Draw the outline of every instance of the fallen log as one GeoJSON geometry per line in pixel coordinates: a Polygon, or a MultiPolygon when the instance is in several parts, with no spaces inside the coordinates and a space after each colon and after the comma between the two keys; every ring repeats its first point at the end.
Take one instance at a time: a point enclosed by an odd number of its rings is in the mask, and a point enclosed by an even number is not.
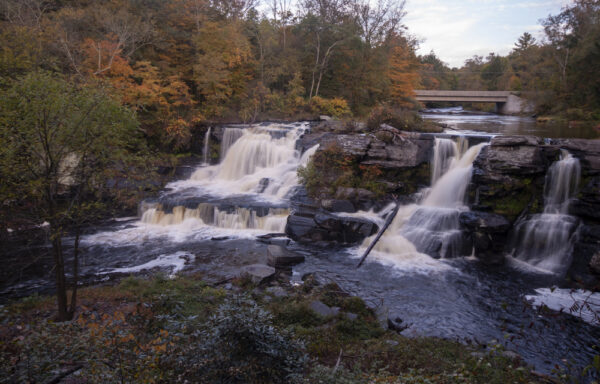
{"type": "Polygon", "coordinates": [[[366,259],[369,254],[385,232],[391,224],[398,212],[400,207],[400,203],[396,201],[396,205],[394,209],[387,218],[385,223],[379,232],[376,237],[366,250],[356,268],[360,268],[366,259]]]}

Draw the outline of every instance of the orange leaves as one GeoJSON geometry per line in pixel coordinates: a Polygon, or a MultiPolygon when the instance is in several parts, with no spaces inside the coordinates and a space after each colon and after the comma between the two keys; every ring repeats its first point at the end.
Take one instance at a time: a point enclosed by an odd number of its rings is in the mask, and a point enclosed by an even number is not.
{"type": "Polygon", "coordinates": [[[390,83],[390,95],[395,102],[400,105],[407,104],[409,99],[414,96],[414,89],[420,84],[420,76],[418,72],[419,64],[413,52],[403,44],[393,46],[389,60],[389,65],[388,76],[390,83]]]}
{"type": "Polygon", "coordinates": [[[109,35],[103,40],[98,41],[87,37],[83,42],[82,47],[84,55],[84,60],[82,64],[83,70],[87,73],[94,76],[125,77],[132,74],[133,72],[127,61],[122,55],[123,45],[114,35],[109,35]]]}

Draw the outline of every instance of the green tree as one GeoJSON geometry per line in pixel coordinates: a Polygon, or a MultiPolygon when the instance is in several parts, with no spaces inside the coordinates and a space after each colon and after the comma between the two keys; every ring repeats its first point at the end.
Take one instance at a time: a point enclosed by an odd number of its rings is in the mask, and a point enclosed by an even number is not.
{"type": "Polygon", "coordinates": [[[33,207],[31,220],[38,223],[47,222],[55,265],[58,311],[58,321],[70,320],[75,310],[77,289],[79,229],[85,215],[97,206],[100,194],[110,171],[127,159],[137,134],[137,122],[133,113],[123,107],[101,87],[80,86],[60,76],[45,72],[34,72],[17,80],[0,94],[3,101],[0,106],[0,176],[3,181],[1,201],[15,204],[27,202],[33,207]],[[75,229],[72,294],[68,303],[63,239],[68,229],[75,229]]]}

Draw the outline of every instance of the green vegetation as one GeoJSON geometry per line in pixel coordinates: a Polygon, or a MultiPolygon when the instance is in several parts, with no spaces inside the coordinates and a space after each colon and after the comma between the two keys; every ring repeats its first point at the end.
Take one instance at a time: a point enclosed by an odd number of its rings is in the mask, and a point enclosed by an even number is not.
{"type": "Polygon", "coordinates": [[[301,183],[305,185],[308,192],[311,196],[317,196],[322,193],[333,195],[339,187],[354,188],[359,188],[364,189],[373,193],[378,197],[382,197],[385,193],[385,185],[379,181],[383,171],[377,166],[363,165],[359,163],[359,159],[354,156],[345,154],[337,145],[332,145],[324,149],[317,151],[307,166],[298,168],[298,173],[301,183]]]}
{"type": "Polygon", "coordinates": [[[67,323],[52,323],[52,299],[43,296],[25,299],[0,309],[0,382],[43,382],[68,376],[91,383],[130,382],[326,383],[531,383],[538,382],[518,360],[505,357],[498,351],[475,353],[476,349],[456,342],[432,338],[407,338],[381,328],[375,314],[358,298],[349,296],[334,284],[319,286],[308,281],[303,287],[282,287],[286,295],[275,295],[244,283],[240,278],[229,291],[208,286],[196,276],[168,279],[158,276],[148,280],[126,278],[116,286],[85,288],[80,291],[80,304],[75,321],[67,323]],[[315,300],[341,308],[338,315],[326,317],[318,316],[308,305],[315,300]]]}
{"type": "Polygon", "coordinates": [[[58,304],[58,320],[70,319],[76,305],[76,290],[72,294],[70,306],[66,294],[67,286],[62,239],[68,227],[74,228],[75,237],[73,273],[73,286],[77,286],[77,272],[79,236],[81,226],[102,208],[100,203],[107,179],[118,175],[118,170],[133,158],[132,151],[141,153],[143,149],[137,141],[137,121],[131,111],[123,106],[102,88],[69,82],[61,76],[40,70],[20,77],[6,89],[0,89],[0,156],[0,176],[2,183],[0,198],[7,205],[32,204],[28,213],[29,225],[37,225],[47,221],[56,271],[56,280],[58,304]]]}

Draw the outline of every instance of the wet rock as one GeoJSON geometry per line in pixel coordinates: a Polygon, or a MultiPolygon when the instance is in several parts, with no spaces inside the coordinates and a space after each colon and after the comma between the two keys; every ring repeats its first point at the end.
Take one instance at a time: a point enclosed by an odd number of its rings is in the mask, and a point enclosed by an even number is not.
{"type": "Polygon", "coordinates": [[[575,281],[587,288],[593,289],[600,284],[600,225],[584,225],[580,226],[573,249],[572,262],[568,272],[568,277],[573,281],[575,281]]]}
{"type": "Polygon", "coordinates": [[[395,318],[388,317],[387,320],[387,328],[391,330],[395,331],[399,333],[405,330],[410,326],[407,325],[403,325],[403,321],[402,319],[398,317],[393,317],[395,318]]]}
{"type": "Polygon", "coordinates": [[[257,284],[261,284],[266,282],[272,278],[276,272],[275,268],[262,264],[253,264],[242,267],[241,274],[250,276],[253,283],[257,284]]]}
{"type": "Polygon", "coordinates": [[[315,200],[309,197],[306,190],[303,186],[295,188],[293,192],[290,197],[290,204],[292,209],[297,215],[310,216],[315,214],[320,208],[320,204],[315,200]]]}
{"type": "Polygon", "coordinates": [[[319,315],[323,317],[328,317],[335,316],[339,313],[339,309],[335,309],[328,306],[320,301],[317,300],[310,302],[309,307],[310,309],[319,315]]]}
{"type": "Polygon", "coordinates": [[[474,231],[486,233],[505,233],[510,229],[511,225],[509,221],[505,217],[491,213],[474,211],[468,211],[460,214],[459,218],[460,224],[470,231],[474,231]]]}
{"type": "Polygon", "coordinates": [[[547,167],[545,160],[542,156],[540,147],[531,143],[532,138],[517,136],[498,136],[491,140],[491,145],[485,149],[478,158],[491,172],[500,172],[506,174],[516,174],[518,175],[544,173],[547,167]]]}
{"type": "Polygon", "coordinates": [[[590,261],[589,266],[593,273],[598,274],[600,275],[600,252],[599,252],[595,254],[590,261]]]}
{"type": "Polygon", "coordinates": [[[580,160],[582,167],[582,172],[584,176],[589,176],[600,175],[600,140],[574,139],[563,139],[559,140],[554,140],[553,143],[557,144],[559,147],[568,151],[580,160]]]}
{"type": "Polygon", "coordinates": [[[277,245],[269,245],[267,248],[267,265],[277,268],[281,268],[290,267],[294,265],[299,264],[305,261],[305,257],[289,250],[281,246],[277,245]]]}
{"type": "Polygon", "coordinates": [[[322,208],[331,212],[342,212],[351,213],[356,212],[356,209],[352,202],[348,200],[338,200],[326,199],[321,201],[321,206],[322,208]]]}
{"type": "Polygon", "coordinates": [[[223,241],[228,240],[231,238],[228,236],[222,236],[218,237],[212,237],[211,240],[214,241],[223,241]]]}
{"type": "Polygon", "coordinates": [[[493,147],[499,147],[506,146],[510,147],[519,146],[532,146],[536,147],[541,145],[544,143],[540,138],[532,136],[505,136],[496,136],[491,140],[490,145],[493,147]]]}
{"type": "Polygon", "coordinates": [[[506,217],[510,222],[514,222],[517,218],[527,210],[531,213],[539,213],[543,208],[543,191],[548,162],[539,147],[527,145],[515,146],[509,146],[510,140],[496,146],[487,146],[483,148],[473,164],[472,180],[469,189],[469,200],[473,209],[492,212],[506,217]]]}
{"type": "Polygon", "coordinates": [[[366,159],[362,161],[362,164],[369,165],[377,165],[383,168],[412,168],[424,163],[429,163],[434,143],[433,137],[423,137],[415,135],[404,134],[400,137],[395,136],[393,143],[389,144],[377,139],[373,139],[369,148],[366,159]]]}
{"type": "Polygon", "coordinates": [[[472,241],[472,248],[477,258],[486,264],[493,265],[503,264],[504,260],[504,248],[506,244],[511,224],[505,217],[487,212],[470,211],[461,213],[459,217],[459,221],[462,229],[466,232],[466,237],[472,241]]]}
{"type": "Polygon", "coordinates": [[[324,115],[319,116],[319,118],[321,121],[331,121],[334,119],[330,116],[324,115]]]}
{"type": "Polygon", "coordinates": [[[600,222],[600,176],[594,176],[596,177],[591,177],[587,180],[584,180],[576,199],[572,203],[569,210],[571,214],[581,217],[585,220],[590,220],[600,222]]]}
{"type": "Polygon", "coordinates": [[[262,178],[259,182],[258,186],[256,188],[256,193],[263,193],[269,185],[271,181],[271,179],[267,178],[262,178]]]}
{"type": "Polygon", "coordinates": [[[331,241],[344,244],[354,244],[363,240],[363,239],[376,233],[378,229],[377,225],[369,220],[351,217],[338,216],[322,211],[311,217],[300,216],[295,214],[289,215],[286,227],[286,234],[294,240],[300,242],[308,242],[313,243],[321,241],[331,242],[331,241]]]}

